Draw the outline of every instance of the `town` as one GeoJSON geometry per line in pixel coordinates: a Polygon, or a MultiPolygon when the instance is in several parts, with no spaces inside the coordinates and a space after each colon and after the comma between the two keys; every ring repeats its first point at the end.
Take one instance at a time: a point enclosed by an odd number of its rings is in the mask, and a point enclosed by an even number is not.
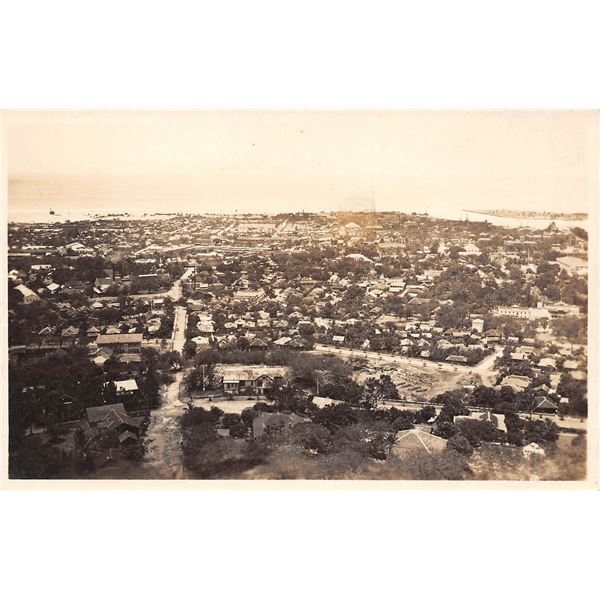
{"type": "Polygon", "coordinates": [[[307,479],[584,479],[586,475],[587,392],[587,232],[580,227],[508,228],[481,221],[439,219],[426,214],[386,212],[283,213],[279,214],[166,214],[92,217],[86,220],[29,224],[13,222],[8,225],[9,465],[11,478],[196,479],[206,478],[307,479]]]}

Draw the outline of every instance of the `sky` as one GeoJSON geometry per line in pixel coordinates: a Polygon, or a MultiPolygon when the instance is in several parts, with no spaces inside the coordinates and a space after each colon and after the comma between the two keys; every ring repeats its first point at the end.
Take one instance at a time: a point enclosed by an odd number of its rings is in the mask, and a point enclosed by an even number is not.
{"type": "Polygon", "coordinates": [[[9,182],[9,212],[55,204],[59,208],[210,212],[266,212],[340,210],[422,210],[449,205],[473,209],[506,208],[571,212],[587,211],[589,202],[597,200],[598,170],[598,114],[587,112],[264,112],[4,112],[7,170],[9,182]]]}

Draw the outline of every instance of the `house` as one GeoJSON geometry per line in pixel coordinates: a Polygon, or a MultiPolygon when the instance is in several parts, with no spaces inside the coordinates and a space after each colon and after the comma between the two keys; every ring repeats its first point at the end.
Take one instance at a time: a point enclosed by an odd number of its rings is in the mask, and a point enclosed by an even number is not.
{"type": "Polygon", "coordinates": [[[318,408],[322,408],[326,406],[329,406],[343,403],[343,401],[329,398],[328,397],[314,396],[311,402],[316,405],[318,408]]]}
{"type": "Polygon", "coordinates": [[[553,304],[547,305],[543,308],[546,308],[552,317],[573,316],[579,316],[580,312],[579,306],[573,305],[568,304],[563,302],[558,302],[553,304]]]}
{"type": "Polygon", "coordinates": [[[531,379],[529,377],[516,375],[510,375],[501,380],[501,386],[511,387],[516,393],[521,392],[528,388],[531,383],[531,379]]]}
{"type": "Polygon", "coordinates": [[[310,422],[309,419],[301,417],[294,413],[261,413],[254,418],[252,426],[253,434],[255,439],[260,437],[266,433],[274,431],[284,431],[292,428],[299,423],[310,422]]]}
{"type": "Polygon", "coordinates": [[[214,325],[209,321],[199,321],[197,324],[197,328],[200,333],[209,334],[215,333],[214,332],[214,325]]]}
{"type": "Polygon", "coordinates": [[[553,402],[546,397],[541,397],[537,399],[535,407],[535,411],[538,412],[550,413],[555,414],[558,410],[558,406],[553,402]]]}
{"type": "Polygon", "coordinates": [[[94,424],[105,419],[111,412],[119,413],[126,416],[128,415],[122,403],[116,403],[114,404],[97,406],[86,408],[86,417],[89,424],[94,424]]]}
{"type": "Polygon", "coordinates": [[[112,277],[97,277],[94,282],[94,287],[102,291],[104,291],[111,286],[116,282],[120,280],[116,280],[112,277]]]}
{"type": "Polygon", "coordinates": [[[287,373],[287,369],[280,367],[253,367],[229,365],[218,368],[215,374],[215,380],[222,383],[224,393],[237,394],[245,393],[252,394],[264,394],[267,389],[278,383],[282,382],[287,373]]]}
{"type": "Polygon", "coordinates": [[[116,391],[117,396],[123,396],[132,395],[138,392],[138,387],[137,383],[135,379],[129,379],[122,381],[115,381],[116,391]]]}
{"type": "Polygon", "coordinates": [[[471,329],[476,331],[479,333],[483,333],[484,325],[484,320],[481,318],[474,318],[472,321],[471,325],[471,329]]]}
{"type": "Polygon", "coordinates": [[[79,242],[71,242],[73,243],[66,244],[65,247],[66,249],[74,252],[80,254],[82,253],[89,252],[89,249],[79,242]]]}
{"type": "Polygon", "coordinates": [[[446,440],[438,436],[426,432],[422,429],[418,428],[414,429],[399,431],[393,446],[392,451],[397,457],[403,458],[415,452],[424,452],[428,454],[433,454],[441,452],[446,448],[446,440]]]}
{"type": "Polygon", "coordinates": [[[68,293],[85,293],[89,285],[87,282],[72,281],[64,285],[64,291],[68,293]]]}
{"type": "Polygon", "coordinates": [[[97,336],[96,343],[99,349],[109,349],[116,354],[140,354],[143,335],[136,333],[131,334],[102,334],[97,336]]]}
{"type": "Polygon", "coordinates": [[[139,440],[138,435],[128,430],[124,430],[118,437],[119,445],[128,445],[136,443],[139,440]]]}
{"type": "Polygon", "coordinates": [[[144,417],[132,417],[127,414],[122,403],[86,408],[86,419],[80,421],[79,426],[84,442],[84,446],[87,450],[113,448],[137,442],[143,427],[144,417]]]}
{"type": "Polygon", "coordinates": [[[467,362],[467,358],[463,356],[455,355],[449,355],[446,359],[446,361],[455,363],[466,364],[467,362]]]}
{"type": "Polygon", "coordinates": [[[586,275],[588,272],[588,261],[578,257],[572,256],[566,256],[564,257],[560,257],[556,259],[556,263],[560,266],[561,269],[567,272],[571,275],[586,275]]]}
{"type": "Polygon", "coordinates": [[[139,283],[143,285],[149,283],[154,283],[158,282],[158,274],[154,273],[149,273],[147,274],[141,274],[137,276],[137,279],[139,283]]]}
{"type": "Polygon", "coordinates": [[[71,338],[79,335],[79,331],[76,327],[72,326],[67,327],[61,331],[61,337],[71,338]]]}
{"type": "Polygon", "coordinates": [[[32,302],[39,301],[40,297],[34,292],[26,286],[22,284],[15,286],[15,290],[21,294],[22,298],[22,302],[25,304],[31,304],[32,302]]]}
{"type": "Polygon", "coordinates": [[[405,282],[403,279],[399,278],[391,278],[389,281],[389,286],[388,291],[391,293],[398,293],[402,292],[405,286],[405,282]]]}
{"type": "Polygon", "coordinates": [[[233,295],[235,299],[239,300],[254,301],[259,301],[265,296],[265,292],[262,288],[257,290],[239,290],[235,291],[233,295]]]}
{"type": "Polygon", "coordinates": [[[459,424],[460,422],[472,420],[492,423],[498,429],[505,432],[507,431],[504,414],[495,414],[490,411],[483,412],[471,412],[471,414],[467,416],[454,416],[454,424],[459,424]]]}
{"type": "Polygon", "coordinates": [[[556,369],[556,360],[550,357],[546,357],[539,360],[538,367],[548,370],[552,370],[556,369]]]}
{"type": "Polygon", "coordinates": [[[250,342],[250,343],[249,347],[255,349],[263,349],[268,348],[268,344],[264,340],[257,338],[256,338],[250,342]]]}

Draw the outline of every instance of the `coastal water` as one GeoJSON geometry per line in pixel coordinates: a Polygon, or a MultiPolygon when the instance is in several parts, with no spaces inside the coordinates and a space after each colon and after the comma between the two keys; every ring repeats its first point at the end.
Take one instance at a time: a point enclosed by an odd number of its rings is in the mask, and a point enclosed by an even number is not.
{"type": "MultiPolygon", "coordinates": [[[[151,220],[172,218],[176,213],[155,213],[136,210],[120,212],[114,209],[80,209],[56,210],[54,214],[50,214],[50,210],[36,209],[13,210],[9,205],[8,216],[8,221],[15,223],[62,223],[69,221],[95,220],[110,218],[117,218],[123,220],[151,220]]],[[[451,220],[467,220],[481,222],[488,222],[497,226],[514,228],[519,227],[528,227],[534,229],[546,229],[553,221],[559,229],[566,229],[576,227],[576,226],[588,231],[588,220],[566,220],[546,218],[508,217],[484,214],[465,210],[457,207],[445,206],[426,210],[429,217],[451,220]]],[[[421,207],[414,210],[407,208],[398,212],[423,212],[421,207]]],[[[235,211],[226,211],[231,214],[235,211]]]]}
{"type": "Polygon", "coordinates": [[[120,212],[115,209],[79,209],[61,210],[57,209],[52,215],[49,210],[34,209],[12,210],[9,206],[7,219],[9,223],[58,223],[115,218],[123,220],[151,220],[172,218],[175,213],[150,213],[139,211],[126,211],[120,212]]]}

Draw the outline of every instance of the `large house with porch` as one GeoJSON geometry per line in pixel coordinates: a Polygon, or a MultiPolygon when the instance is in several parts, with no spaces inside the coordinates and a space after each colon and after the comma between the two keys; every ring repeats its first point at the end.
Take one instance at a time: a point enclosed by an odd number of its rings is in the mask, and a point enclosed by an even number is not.
{"type": "Polygon", "coordinates": [[[107,349],[112,350],[113,353],[118,355],[127,354],[140,354],[143,335],[141,334],[134,333],[132,334],[106,334],[98,335],[96,339],[96,343],[99,349],[107,349]]]}
{"type": "Polygon", "coordinates": [[[283,367],[257,366],[246,366],[224,365],[216,368],[215,378],[219,385],[222,385],[224,393],[235,394],[264,394],[266,390],[274,385],[282,382],[287,375],[287,369],[283,367]]]}

